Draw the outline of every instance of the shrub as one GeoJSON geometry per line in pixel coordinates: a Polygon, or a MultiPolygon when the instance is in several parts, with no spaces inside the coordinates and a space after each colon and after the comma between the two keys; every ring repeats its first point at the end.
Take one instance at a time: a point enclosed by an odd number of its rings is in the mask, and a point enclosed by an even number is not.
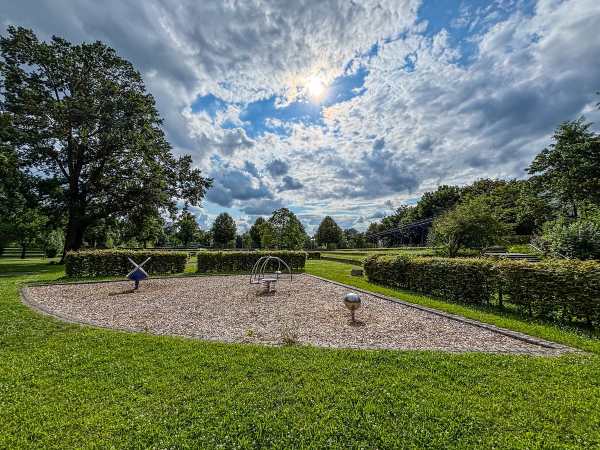
{"type": "Polygon", "coordinates": [[[365,272],[369,280],[377,283],[388,284],[426,294],[436,295],[450,300],[469,302],[479,304],[490,301],[497,292],[498,275],[496,267],[492,261],[482,259],[442,258],[433,258],[411,257],[404,255],[394,255],[387,256],[374,254],[365,260],[364,264],[365,272]]]}
{"type": "Polygon", "coordinates": [[[546,223],[543,228],[542,236],[538,238],[539,245],[546,251],[555,252],[567,256],[582,259],[591,258],[600,259],[600,225],[594,221],[581,219],[572,221],[571,219],[561,218],[555,221],[546,223]]]}
{"type": "Polygon", "coordinates": [[[50,248],[46,250],[46,256],[49,258],[53,258],[57,256],[58,250],[55,248],[50,248]]]}
{"type": "Polygon", "coordinates": [[[188,252],[166,251],[141,251],[119,250],[94,250],[90,251],[68,252],[65,261],[66,277],[73,278],[94,277],[120,275],[126,275],[134,268],[127,258],[130,258],[137,263],[141,263],[150,256],[151,260],[142,267],[150,275],[157,274],[180,273],[184,272],[188,258],[188,252]]]}
{"type": "Polygon", "coordinates": [[[291,269],[303,269],[306,263],[307,253],[302,251],[261,251],[247,252],[225,251],[202,251],[197,253],[197,272],[201,273],[214,272],[224,272],[251,271],[257,261],[263,256],[272,256],[279,257],[289,265],[291,269]]]}
{"type": "Polygon", "coordinates": [[[311,251],[307,252],[307,259],[310,260],[320,260],[321,258],[321,252],[314,251],[311,251]]]}
{"type": "Polygon", "coordinates": [[[590,325],[600,324],[600,264],[594,261],[558,260],[533,264],[528,262],[503,260],[495,263],[484,259],[413,258],[404,255],[380,255],[374,254],[365,260],[364,265],[366,275],[370,281],[416,291],[420,293],[439,296],[449,300],[479,303],[489,302],[500,292],[503,302],[513,304],[519,309],[527,311],[531,314],[563,321],[570,320],[583,321],[590,325]]]}

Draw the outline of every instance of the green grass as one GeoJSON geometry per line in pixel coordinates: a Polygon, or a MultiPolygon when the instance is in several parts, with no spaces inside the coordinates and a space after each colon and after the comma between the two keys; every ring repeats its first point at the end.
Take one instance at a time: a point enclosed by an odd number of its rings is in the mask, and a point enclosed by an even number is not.
{"type": "MultiPolygon", "coordinates": [[[[592,354],[545,357],[417,352],[332,350],[307,347],[278,348],[223,344],[97,329],[69,324],[36,314],[21,304],[17,294],[23,284],[53,281],[64,277],[63,267],[30,260],[24,262],[1,260],[0,273],[48,270],[39,274],[0,278],[0,448],[430,448],[600,448],[600,357],[592,354]]],[[[315,261],[308,264],[307,271],[348,282],[344,274],[353,266],[315,261]]]]}
{"type": "MultiPolygon", "coordinates": [[[[362,261],[369,255],[372,254],[374,249],[370,250],[345,249],[343,250],[339,250],[322,252],[322,257],[336,258],[340,259],[362,261]]],[[[436,250],[431,248],[411,247],[412,248],[394,249],[388,249],[377,251],[376,254],[408,254],[412,256],[421,255],[428,255],[432,256],[436,254],[436,250]]]]}

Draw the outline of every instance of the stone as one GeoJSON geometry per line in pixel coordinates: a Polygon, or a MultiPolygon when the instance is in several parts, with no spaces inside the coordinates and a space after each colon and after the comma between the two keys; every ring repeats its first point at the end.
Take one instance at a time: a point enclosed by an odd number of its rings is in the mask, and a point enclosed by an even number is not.
{"type": "Polygon", "coordinates": [[[362,269],[352,269],[351,272],[351,276],[363,276],[364,274],[362,269]]]}

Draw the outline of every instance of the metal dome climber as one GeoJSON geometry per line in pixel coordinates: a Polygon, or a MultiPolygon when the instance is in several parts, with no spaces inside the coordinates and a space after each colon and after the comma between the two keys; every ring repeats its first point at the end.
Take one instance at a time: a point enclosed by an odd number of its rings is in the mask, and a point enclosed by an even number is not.
{"type": "Polygon", "coordinates": [[[268,293],[276,290],[271,288],[271,284],[279,281],[280,277],[286,277],[281,279],[287,281],[292,281],[292,272],[289,266],[280,258],[272,256],[262,256],[254,265],[250,278],[250,284],[264,284],[265,288],[264,292],[268,293]],[[270,276],[265,276],[265,271],[270,261],[277,261],[277,270],[270,276]],[[287,270],[287,274],[282,273],[282,264],[287,270]]]}

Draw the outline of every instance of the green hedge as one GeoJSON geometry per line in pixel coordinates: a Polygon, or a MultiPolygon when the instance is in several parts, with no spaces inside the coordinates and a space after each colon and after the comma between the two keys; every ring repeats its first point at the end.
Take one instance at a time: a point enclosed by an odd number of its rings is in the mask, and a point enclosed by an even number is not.
{"type": "Polygon", "coordinates": [[[600,323],[600,264],[594,261],[566,260],[553,260],[541,263],[533,264],[520,261],[503,261],[499,263],[503,301],[511,303],[527,310],[530,314],[554,318],[561,320],[581,320],[589,324],[600,323]]]}
{"type": "Polygon", "coordinates": [[[251,271],[254,265],[259,258],[263,256],[272,256],[279,257],[289,265],[291,269],[303,269],[306,263],[307,253],[302,251],[260,251],[246,252],[224,251],[202,251],[197,253],[197,272],[201,273],[214,272],[224,272],[251,271]]]}
{"type": "Polygon", "coordinates": [[[119,275],[125,276],[134,268],[127,258],[130,258],[138,264],[151,257],[150,261],[142,267],[150,275],[158,274],[183,273],[188,259],[188,252],[164,251],[139,251],[117,250],[94,250],[90,251],[68,252],[65,261],[66,276],[72,278],[95,277],[119,275]]]}
{"type": "Polygon", "coordinates": [[[310,260],[320,260],[321,258],[321,252],[315,251],[311,251],[307,252],[307,259],[310,260]]]}
{"type": "Polygon", "coordinates": [[[497,298],[504,303],[509,303],[534,315],[550,318],[562,321],[571,320],[583,321],[589,324],[600,324],[600,264],[593,261],[568,260],[533,263],[505,260],[498,262],[483,259],[413,258],[403,255],[372,255],[364,261],[365,273],[370,281],[411,290],[428,295],[434,295],[450,300],[481,304],[497,298]]]}
{"type": "Polygon", "coordinates": [[[425,294],[435,295],[455,301],[465,301],[480,304],[489,302],[495,295],[497,291],[497,268],[492,261],[481,259],[474,259],[422,257],[410,257],[406,255],[374,255],[368,257],[364,263],[365,272],[369,280],[377,283],[390,285],[419,292],[425,294]]]}

